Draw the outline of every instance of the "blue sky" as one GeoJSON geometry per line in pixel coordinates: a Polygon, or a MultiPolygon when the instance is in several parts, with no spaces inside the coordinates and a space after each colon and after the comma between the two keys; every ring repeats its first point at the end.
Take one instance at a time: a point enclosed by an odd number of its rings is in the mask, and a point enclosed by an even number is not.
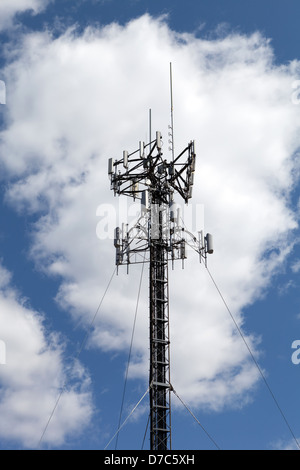
{"type": "MultiPolygon", "coordinates": [[[[221,449],[273,449],[296,448],[300,438],[298,401],[299,365],[292,362],[292,343],[300,338],[299,264],[299,105],[300,74],[298,2],[289,0],[288,6],[279,1],[187,1],[55,0],[24,0],[23,11],[11,0],[0,4],[1,63],[0,78],[6,87],[6,101],[0,105],[1,215],[0,238],[0,339],[6,346],[5,364],[0,364],[0,448],[103,449],[114,435],[118,424],[141,269],[133,266],[128,277],[124,269],[109,282],[114,269],[114,251],[111,233],[121,203],[112,196],[106,171],[107,159],[147,138],[149,107],[153,113],[153,124],[166,135],[169,121],[169,61],[173,63],[174,80],[176,147],[195,138],[198,159],[195,193],[192,206],[205,205],[205,229],[215,235],[215,251],[208,266],[267,381],[268,390],[211,280],[195,252],[189,251],[184,271],[180,266],[170,273],[172,385],[221,449]],[[91,331],[89,325],[108,286],[91,331]],[[89,335],[84,349],[78,354],[87,331],[89,335]]],[[[147,268],[144,273],[122,417],[123,421],[147,389],[148,355],[147,268]]],[[[215,449],[214,445],[174,395],[172,402],[172,440],[174,449],[215,449]]],[[[147,396],[119,435],[118,449],[141,449],[147,424],[148,404],[147,396]]],[[[193,217],[187,211],[185,223],[195,225],[193,217]]],[[[148,435],[143,448],[150,446],[148,435]]]]}

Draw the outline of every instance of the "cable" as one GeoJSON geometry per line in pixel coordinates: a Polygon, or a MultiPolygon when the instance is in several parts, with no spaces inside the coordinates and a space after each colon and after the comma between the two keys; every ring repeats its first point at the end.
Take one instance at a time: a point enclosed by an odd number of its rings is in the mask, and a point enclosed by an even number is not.
{"type": "Polygon", "coordinates": [[[247,342],[233,315],[228,306],[218,286],[207,266],[206,265],[206,269],[221,298],[233,322],[243,341],[251,357],[261,376],[274,402],[286,424],[297,446],[300,451],[300,445],[292,429],[279,404],[268,383],[261,369],[252,352],[250,347],[247,342]]]}
{"type": "Polygon", "coordinates": [[[148,429],[150,420],[150,415],[149,413],[148,418],[145,431],[143,439],[141,451],[142,450],[144,449],[144,445],[148,429]]]}
{"type": "Polygon", "coordinates": [[[206,430],[193,413],[189,408],[183,401],[176,392],[172,386],[172,390],[175,395],[187,410],[196,421],[208,437],[213,443],[218,450],[221,450],[217,443],[215,441],[211,436],[206,430]]]}
{"type": "MultiPolygon", "coordinates": [[[[74,360],[78,359],[85,345],[92,328],[102,304],[117,269],[117,267],[115,267],[112,274],[107,286],[101,299],[90,324],[87,332],[85,336],[77,353],[74,357],[74,360]]],[[[40,447],[45,434],[48,428],[56,410],[60,400],[66,388],[67,383],[65,382],[53,408],[45,427],[43,431],[38,444],[38,448],[40,447]]]]}
{"type": "Polygon", "coordinates": [[[105,447],[104,450],[108,449],[107,448],[116,436],[124,426],[128,420],[131,416],[142,401],[148,393],[149,391],[149,386],[147,390],[144,394],[132,410],[130,414],[127,417],[121,426],[120,425],[118,429],[116,432],[112,437],[105,447]]]}
{"type": "MultiPolygon", "coordinates": [[[[130,362],[133,343],[135,328],[138,310],[142,282],[144,269],[145,262],[143,262],[142,267],[139,285],[137,300],[134,319],[132,333],[130,346],[127,364],[127,368],[126,370],[124,386],[122,400],[120,414],[119,418],[118,427],[119,428],[123,411],[123,407],[124,403],[126,388],[127,384],[128,374],[130,362]]],[[[118,440],[119,434],[118,434],[116,439],[115,450],[117,449],[118,440]]]]}

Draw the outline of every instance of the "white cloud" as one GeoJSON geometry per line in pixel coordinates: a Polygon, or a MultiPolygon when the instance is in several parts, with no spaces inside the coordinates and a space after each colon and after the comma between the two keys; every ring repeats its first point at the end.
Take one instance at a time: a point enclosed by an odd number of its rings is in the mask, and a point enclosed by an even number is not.
{"type": "Polygon", "coordinates": [[[91,414],[92,406],[89,388],[89,378],[83,370],[79,363],[71,366],[65,366],[63,356],[63,344],[57,335],[48,333],[43,326],[43,317],[38,313],[27,307],[9,283],[10,275],[1,265],[1,280],[0,303],[0,336],[5,345],[6,353],[6,363],[0,366],[0,411],[1,415],[0,434],[2,441],[17,441],[21,446],[37,448],[55,404],[61,393],[58,409],[42,439],[42,444],[58,445],[63,443],[68,434],[75,434],[79,427],[88,425],[91,414]],[[61,392],[63,386],[66,388],[61,392]]]}
{"type": "Polygon", "coordinates": [[[300,270],[300,260],[296,260],[291,266],[291,268],[294,273],[298,273],[300,270]]]}
{"type": "Polygon", "coordinates": [[[41,11],[48,5],[51,0],[1,0],[0,5],[0,30],[4,30],[9,28],[13,25],[13,20],[16,14],[25,12],[30,11],[35,14],[39,13],[41,11]]]}
{"type": "MultiPolygon", "coordinates": [[[[61,276],[61,285],[56,299],[79,321],[89,322],[113,270],[114,252],[112,240],[99,240],[96,236],[98,204],[117,204],[110,191],[107,173],[107,158],[121,155],[124,148],[135,150],[139,140],[147,140],[148,108],[152,108],[153,127],[163,132],[166,155],[169,112],[169,62],[174,63],[175,145],[178,152],[192,139],[196,139],[198,159],[193,203],[205,203],[205,229],[215,235],[215,253],[209,260],[209,266],[239,324],[243,325],[243,308],[256,300],[263,292],[292,249],[292,233],[297,227],[296,217],[289,205],[289,196],[294,184],[294,155],[299,146],[299,113],[291,98],[291,84],[295,79],[298,64],[275,66],[270,44],[259,33],[251,36],[230,35],[222,39],[208,41],[172,32],[163,21],[144,16],[123,27],[113,24],[101,29],[87,29],[81,37],[73,30],[55,40],[45,33],[27,35],[17,57],[5,71],[9,97],[7,129],[2,132],[1,159],[13,179],[6,198],[18,210],[39,214],[32,243],[32,255],[46,273],[61,276]]],[[[239,406],[246,402],[259,377],[247,351],[204,269],[195,253],[190,253],[184,272],[178,267],[170,273],[172,354],[172,379],[175,389],[192,403],[218,409],[227,404],[239,406]]],[[[139,267],[133,267],[129,276],[122,274],[114,281],[104,303],[93,338],[93,345],[111,351],[122,349],[129,343],[138,287],[139,267]]],[[[146,375],[148,370],[147,289],[145,280],[134,346],[135,361],[130,374],[146,375]]],[[[247,340],[256,355],[259,348],[256,337],[248,336],[247,340]]]]}

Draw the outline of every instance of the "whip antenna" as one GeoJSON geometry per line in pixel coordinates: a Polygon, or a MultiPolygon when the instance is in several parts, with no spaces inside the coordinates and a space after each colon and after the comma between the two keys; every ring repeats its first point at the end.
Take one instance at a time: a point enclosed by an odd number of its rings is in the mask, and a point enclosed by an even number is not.
{"type": "Polygon", "coordinates": [[[170,136],[169,143],[170,145],[169,150],[173,151],[172,152],[172,161],[174,161],[174,155],[175,151],[174,144],[174,115],[173,96],[173,88],[172,69],[172,64],[170,61],[170,87],[171,107],[171,124],[169,127],[169,138],[170,136]]]}

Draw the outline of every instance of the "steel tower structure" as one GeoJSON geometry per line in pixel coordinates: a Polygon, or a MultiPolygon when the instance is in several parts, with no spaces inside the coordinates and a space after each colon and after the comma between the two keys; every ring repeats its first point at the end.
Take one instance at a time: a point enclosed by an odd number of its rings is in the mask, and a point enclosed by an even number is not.
{"type": "Polygon", "coordinates": [[[150,328],[150,360],[149,383],[150,405],[150,450],[171,450],[171,409],[170,398],[172,387],[170,380],[170,352],[168,264],[180,258],[183,262],[186,257],[186,242],[188,241],[206,262],[207,253],[212,253],[212,239],[209,233],[204,238],[201,232],[198,238],[183,228],[179,209],[174,201],[174,195],[179,194],[184,203],[188,203],[192,196],[196,158],[194,141],[190,142],[177,157],[172,151],[172,158],[170,162],[163,158],[161,133],[156,131],[156,138],[147,144],[140,142],[138,149],[131,153],[124,151],[121,159],[108,159],[108,170],[112,189],[115,195],[125,195],[141,201],[141,215],[131,228],[127,223],[115,229],[116,266],[127,265],[139,263],[149,263],[149,306],[150,328]]]}

